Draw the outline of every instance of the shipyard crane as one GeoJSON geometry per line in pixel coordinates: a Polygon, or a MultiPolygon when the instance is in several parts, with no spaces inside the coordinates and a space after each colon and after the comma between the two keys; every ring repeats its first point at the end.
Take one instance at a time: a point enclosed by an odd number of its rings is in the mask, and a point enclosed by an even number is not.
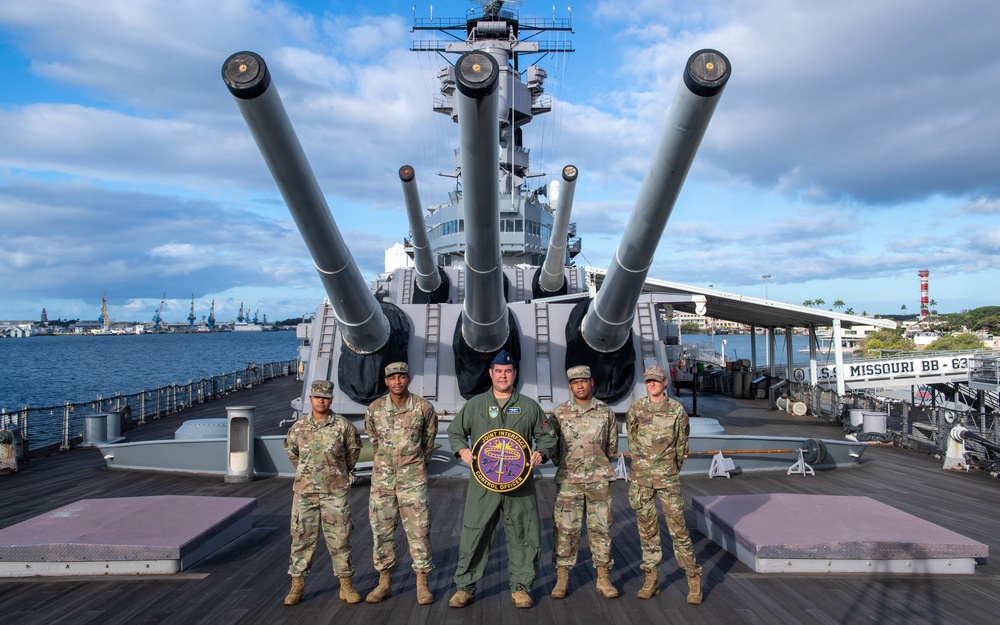
{"type": "Polygon", "coordinates": [[[209,329],[215,329],[216,320],[215,313],[215,304],[214,300],[212,300],[209,317],[208,318],[208,325],[209,329]]]}
{"type": "Polygon", "coordinates": [[[189,329],[193,330],[195,326],[196,317],[194,313],[194,295],[192,294],[191,302],[191,306],[188,318],[189,324],[189,329]]]}
{"type": "Polygon", "coordinates": [[[160,302],[159,306],[155,312],[153,318],[153,324],[152,328],[154,331],[158,331],[162,330],[162,317],[161,315],[165,300],[166,293],[164,292],[160,302]]]}
{"type": "Polygon", "coordinates": [[[102,296],[102,306],[101,319],[102,327],[104,331],[109,331],[109,316],[107,308],[106,297],[106,290],[102,296]]]}

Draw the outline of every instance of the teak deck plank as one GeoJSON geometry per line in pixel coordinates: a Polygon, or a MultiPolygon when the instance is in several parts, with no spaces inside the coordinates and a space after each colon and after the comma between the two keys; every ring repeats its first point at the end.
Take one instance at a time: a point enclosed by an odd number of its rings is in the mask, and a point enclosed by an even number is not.
{"type": "MultiPolygon", "coordinates": [[[[642,582],[638,539],[624,481],[613,484],[613,582],[623,594],[611,602],[596,595],[586,536],[582,541],[580,561],[570,574],[570,597],[560,601],[548,597],[555,580],[551,541],[553,483],[549,477],[537,480],[544,543],[530,610],[516,610],[510,601],[502,526],[498,531],[487,572],[478,589],[476,602],[464,610],[448,609],[466,492],[464,479],[434,479],[430,484],[435,569],[430,578],[436,604],[417,607],[411,562],[401,530],[397,530],[397,564],[393,578],[393,597],[379,605],[341,603],[324,546],[319,547],[303,603],[291,608],[280,604],[288,588],[288,518],[291,501],[291,479],[273,478],[228,485],[220,478],[107,470],[97,449],[77,449],[23,464],[20,473],[0,478],[5,498],[0,509],[0,528],[81,499],[172,494],[257,497],[253,531],[180,575],[152,577],[0,580],[0,621],[29,624],[192,623],[334,623],[346,625],[481,623],[555,625],[566,623],[722,623],[733,624],[934,623],[989,623],[1000,611],[1000,576],[983,562],[974,575],[889,576],[757,574],[696,531],[692,532],[696,554],[704,569],[705,602],[699,606],[685,605],[686,581],[666,543],[660,595],[644,602],[634,596],[642,582]]],[[[946,473],[937,459],[889,446],[868,447],[858,467],[817,472],[814,477],[761,474],[734,475],[731,479],[685,476],[682,480],[685,496],[778,492],[868,496],[999,549],[1000,537],[994,526],[1000,515],[999,481],[984,473],[946,473]]],[[[842,430],[819,420],[767,410],[766,402],[699,394],[699,413],[722,421],[728,432],[840,438],[842,430]]],[[[289,400],[298,394],[298,382],[284,377],[142,427],[141,438],[170,436],[184,419],[225,416],[225,405],[257,405],[256,434],[281,433],[276,423],[290,414],[289,400]]],[[[357,571],[354,584],[364,596],[378,578],[371,561],[371,533],[367,516],[368,483],[362,479],[351,493],[355,525],[351,549],[357,571]]],[[[690,394],[681,398],[690,409],[690,394]]],[[[139,429],[126,433],[136,439],[139,429]]]]}

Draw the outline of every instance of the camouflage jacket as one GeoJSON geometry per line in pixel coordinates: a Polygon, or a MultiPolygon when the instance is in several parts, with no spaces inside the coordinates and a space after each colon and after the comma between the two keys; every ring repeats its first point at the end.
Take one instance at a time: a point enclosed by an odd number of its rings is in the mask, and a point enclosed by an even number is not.
{"type": "Polygon", "coordinates": [[[395,489],[398,481],[410,484],[424,483],[427,479],[425,466],[429,461],[434,448],[434,441],[438,425],[438,418],[432,405],[426,399],[410,393],[404,407],[395,407],[389,394],[371,403],[365,415],[365,428],[374,452],[372,485],[395,489]]]}
{"type": "Polygon", "coordinates": [[[648,397],[635,401],[630,407],[626,416],[626,424],[631,461],[630,479],[641,486],[664,489],[668,478],[678,476],[688,451],[689,419],[681,403],[668,397],[662,403],[652,403],[648,397]]]}
{"type": "Polygon", "coordinates": [[[558,436],[558,452],[556,456],[559,465],[554,482],[584,483],[616,480],[612,464],[618,452],[617,422],[611,407],[593,397],[587,405],[579,405],[573,398],[557,406],[553,412],[553,420],[558,436]]]}
{"type": "Polygon", "coordinates": [[[351,473],[359,457],[362,445],[357,428],[339,414],[331,413],[323,422],[315,420],[310,412],[291,426],[286,436],[284,448],[296,472],[293,489],[296,494],[328,494],[349,489],[351,484],[351,473]]]}

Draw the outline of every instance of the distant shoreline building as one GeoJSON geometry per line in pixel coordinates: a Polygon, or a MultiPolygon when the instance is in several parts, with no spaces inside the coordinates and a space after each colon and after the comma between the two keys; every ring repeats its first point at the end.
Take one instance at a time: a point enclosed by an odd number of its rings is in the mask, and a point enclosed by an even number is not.
{"type": "Polygon", "coordinates": [[[707,333],[711,332],[713,328],[716,334],[735,333],[749,333],[750,328],[743,324],[726,320],[716,319],[695,314],[674,310],[673,320],[680,325],[691,324],[697,325],[699,329],[707,333]]]}

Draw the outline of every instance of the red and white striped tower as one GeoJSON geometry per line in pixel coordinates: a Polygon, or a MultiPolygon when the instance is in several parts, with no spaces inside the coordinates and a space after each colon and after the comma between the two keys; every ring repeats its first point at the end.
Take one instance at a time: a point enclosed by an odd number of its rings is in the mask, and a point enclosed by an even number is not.
{"type": "Polygon", "coordinates": [[[918,275],[920,278],[920,292],[921,290],[920,303],[921,317],[927,317],[929,310],[929,292],[928,288],[929,270],[923,269],[918,271],[918,275]]]}

